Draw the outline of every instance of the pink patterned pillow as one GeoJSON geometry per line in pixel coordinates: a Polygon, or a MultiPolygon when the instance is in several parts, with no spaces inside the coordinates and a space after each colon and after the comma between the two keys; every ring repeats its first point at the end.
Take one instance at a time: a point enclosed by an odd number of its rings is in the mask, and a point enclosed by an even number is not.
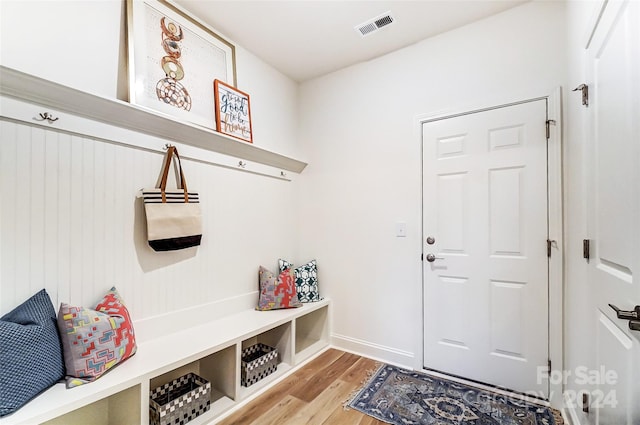
{"type": "Polygon", "coordinates": [[[294,277],[291,269],[283,270],[277,278],[276,275],[261,265],[259,271],[259,280],[260,292],[258,305],[255,309],[261,311],[299,307],[303,305],[298,298],[294,277]]]}
{"type": "Polygon", "coordinates": [[[135,354],[137,348],[131,318],[120,296],[114,286],[97,305],[95,310],[70,306],[63,302],[58,313],[58,326],[62,341],[66,373],[66,387],[70,388],[94,381],[110,369],[135,354]]]}

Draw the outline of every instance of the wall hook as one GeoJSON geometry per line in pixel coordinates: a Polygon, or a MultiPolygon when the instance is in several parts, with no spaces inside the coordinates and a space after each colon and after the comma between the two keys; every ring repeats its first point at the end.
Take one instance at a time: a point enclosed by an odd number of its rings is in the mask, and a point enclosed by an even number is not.
{"type": "Polygon", "coordinates": [[[52,123],[58,120],[60,118],[56,117],[53,117],[49,112],[45,112],[43,113],[39,113],[40,116],[42,121],[47,121],[50,123],[52,123]]]}
{"type": "Polygon", "coordinates": [[[581,91],[582,93],[582,105],[588,107],[589,103],[589,100],[588,85],[584,84],[580,85],[571,91],[581,91]]]}
{"type": "Polygon", "coordinates": [[[283,177],[287,177],[287,173],[283,171],[280,171],[280,176],[283,177]]]}
{"type": "Polygon", "coordinates": [[[163,150],[168,150],[170,148],[175,146],[169,143],[166,143],[163,148],[163,150]]]}
{"type": "Polygon", "coordinates": [[[246,168],[247,164],[245,161],[240,160],[238,163],[238,167],[243,168],[243,169],[246,168]]]}

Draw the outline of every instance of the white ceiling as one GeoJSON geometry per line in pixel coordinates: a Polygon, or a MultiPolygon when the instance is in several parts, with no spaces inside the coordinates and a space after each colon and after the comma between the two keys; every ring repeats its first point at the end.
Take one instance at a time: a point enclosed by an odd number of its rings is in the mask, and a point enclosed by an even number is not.
{"type": "Polygon", "coordinates": [[[435,35],[464,25],[519,5],[528,0],[439,0],[387,1],[375,0],[345,1],[289,0],[285,1],[261,0],[173,0],[178,4],[218,31],[294,80],[302,82],[360,62],[369,60],[435,35]],[[354,27],[388,11],[392,12],[395,22],[365,37],[361,37],[354,27]]]}

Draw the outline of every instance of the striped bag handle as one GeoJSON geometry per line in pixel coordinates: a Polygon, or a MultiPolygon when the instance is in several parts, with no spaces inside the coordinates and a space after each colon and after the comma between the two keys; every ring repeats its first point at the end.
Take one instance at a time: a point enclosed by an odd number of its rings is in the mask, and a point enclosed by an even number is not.
{"type": "Polygon", "coordinates": [[[169,146],[166,154],[164,167],[159,187],[161,190],[162,202],[166,204],[166,188],[169,171],[170,170],[174,154],[177,161],[179,170],[179,180],[177,183],[179,189],[183,189],[184,193],[184,202],[187,203],[189,202],[189,197],[186,180],[181,165],[179,154],[175,146],[169,146]]]}

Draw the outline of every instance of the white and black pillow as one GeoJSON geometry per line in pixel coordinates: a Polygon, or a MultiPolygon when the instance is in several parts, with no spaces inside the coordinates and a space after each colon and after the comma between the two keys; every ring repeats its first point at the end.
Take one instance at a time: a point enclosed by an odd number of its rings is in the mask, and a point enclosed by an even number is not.
{"type": "Polygon", "coordinates": [[[297,292],[299,300],[304,303],[321,301],[321,299],[318,288],[317,267],[316,260],[312,260],[305,264],[296,268],[295,269],[293,264],[283,259],[279,259],[279,268],[281,272],[285,270],[293,268],[297,292]]]}

